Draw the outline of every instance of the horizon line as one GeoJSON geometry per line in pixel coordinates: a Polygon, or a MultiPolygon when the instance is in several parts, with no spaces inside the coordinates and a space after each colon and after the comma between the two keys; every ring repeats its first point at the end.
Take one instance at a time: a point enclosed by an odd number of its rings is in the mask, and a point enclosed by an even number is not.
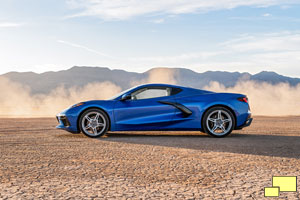
{"type": "Polygon", "coordinates": [[[216,72],[220,72],[237,73],[243,74],[246,73],[252,75],[261,74],[259,73],[266,72],[272,72],[277,74],[283,76],[291,78],[295,78],[300,79],[300,77],[295,77],[284,75],[281,74],[275,71],[262,70],[262,71],[255,73],[251,73],[246,71],[240,72],[242,71],[233,71],[215,70],[208,70],[200,72],[195,70],[183,67],[155,67],[149,68],[145,71],[141,72],[133,71],[129,71],[124,69],[118,68],[103,67],[97,66],[81,66],[75,65],[71,67],[66,69],[56,70],[51,70],[42,72],[28,71],[10,71],[0,74],[0,76],[7,75],[5,74],[12,73],[28,73],[41,74],[53,72],[58,72],[70,70],[70,69],[78,67],[79,68],[106,68],[112,71],[115,70],[120,70],[128,72],[136,73],[141,74],[149,72],[150,70],[157,69],[183,69],[190,70],[196,73],[216,72]]]}

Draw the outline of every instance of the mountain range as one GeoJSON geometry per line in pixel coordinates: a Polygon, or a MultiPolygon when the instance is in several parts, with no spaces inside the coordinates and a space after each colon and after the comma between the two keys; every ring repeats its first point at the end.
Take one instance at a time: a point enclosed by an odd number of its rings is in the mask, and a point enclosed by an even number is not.
{"type": "MultiPolygon", "coordinates": [[[[147,80],[152,71],[161,68],[154,68],[142,73],[130,72],[123,70],[113,70],[103,67],[80,67],[76,66],[69,69],[55,72],[45,72],[40,74],[32,72],[11,72],[1,75],[0,77],[5,77],[13,81],[29,87],[32,94],[43,93],[47,93],[61,85],[67,88],[78,86],[83,86],[89,83],[109,81],[119,86],[123,89],[126,89],[132,87],[132,83],[147,80]]],[[[239,80],[243,79],[252,80],[260,82],[266,82],[272,84],[276,84],[284,82],[294,86],[300,83],[300,78],[293,78],[281,75],[274,72],[265,71],[255,74],[235,72],[211,71],[200,73],[184,68],[167,68],[172,70],[175,81],[176,79],[176,84],[198,88],[201,88],[207,85],[212,81],[216,81],[222,84],[226,87],[234,86],[239,80]]]]}

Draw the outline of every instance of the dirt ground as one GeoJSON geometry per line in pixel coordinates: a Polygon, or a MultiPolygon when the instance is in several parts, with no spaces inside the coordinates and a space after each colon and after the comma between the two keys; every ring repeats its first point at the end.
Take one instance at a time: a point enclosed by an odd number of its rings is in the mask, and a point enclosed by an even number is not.
{"type": "Polygon", "coordinates": [[[213,138],[198,132],[184,132],[110,133],[106,137],[98,139],[92,139],[79,134],[74,134],[54,129],[57,123],[55,118],[16,119],[0,118],[0,199],[145,199],[264,199],[264,187],[272,187],[272,176],[298,176],[298,192],[281,192],[279,199],[300,199],[299,189],[300,169],[300,117],[255,117],[252,126],[240,131],[236,131],[225,138],[213,138]]]}

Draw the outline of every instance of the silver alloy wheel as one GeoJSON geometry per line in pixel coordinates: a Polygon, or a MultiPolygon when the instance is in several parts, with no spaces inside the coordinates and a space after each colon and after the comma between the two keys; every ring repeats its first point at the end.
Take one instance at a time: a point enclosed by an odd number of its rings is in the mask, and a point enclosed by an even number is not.
{"type": "Polygon", "coordinates": [[[106,125],[107,124],[104,116],[100,112],[92,111],[93,112],[88,112],[83,118],[81,123],[83,131],[88,135],[92,136],[93,137],[100,135],[105,131],[106,125]]]}
{"type": "Polygon", "coordinates": [[[231,130],[232,126],[232,118],[229,113],[224,110],[215,110],[209,114],[206,121],[206,125],[209,131],[213,134],[219,136],[225,135],[226,134],[231,130]]]}

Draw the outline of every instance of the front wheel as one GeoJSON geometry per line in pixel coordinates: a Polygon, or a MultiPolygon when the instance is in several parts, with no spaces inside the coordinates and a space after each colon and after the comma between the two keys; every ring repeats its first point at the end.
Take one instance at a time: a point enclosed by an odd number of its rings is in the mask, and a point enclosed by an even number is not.
{"type": "Polygon", "coordinates": [[[109,120],[107,115],[102,110],[96,109],[89,109],[82,114],[79,121],[79,125],[80,129],[86,136],[94,138],[102,136],[108,131],[109,125],[109,120]]]}
{"type": "Polygon", "coordinates": [[[231,111],[226,108],[222,107],[213,107],[208,110],[203,117],[202,124],[204,131],[208,134],[215,137],[224,137],[230,134],[235,126],[235,119],[231,111]]]}

